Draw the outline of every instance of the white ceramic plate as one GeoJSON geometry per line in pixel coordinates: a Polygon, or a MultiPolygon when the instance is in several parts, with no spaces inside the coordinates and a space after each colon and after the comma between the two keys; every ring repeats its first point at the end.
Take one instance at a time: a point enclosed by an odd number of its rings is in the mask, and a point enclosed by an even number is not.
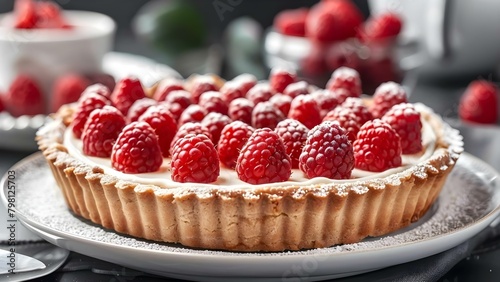
{"type": "MultiPolygon", "coordinates": [[[[106,54],[103,60],[103,71],[114,76],[117,80],[127,76],[135,76],[141,79],[142,83],[147,86],[151,86],[156,82],[161,79],[168,76],[172,77],[181,77],[179,73],[165,65],[156,63],[155,61],[141,56],[116,52],[111,52],[106,54]]],[[[3,111],[0,115],[0,148],[5,149],[10,149],[32,151],[36,150],[37,146],[34,140],[35,134],[37,130],[45,121],[45,115],[38,115],[33,117],[23,116],[15,118],[3,111]]]]}
{"type": "MultiPolygon", "coordinates": [[[[447,250],[467,240],[489,225],[500,214],[500,185],[497,172],[485,163],[468,154],[462,155],[450,176],[437,202],[425,217],[408,228],[387,236],[372,238],[359,243],[298,252],[250,253],[198,250],[183,247],[178,245],[158,243],[122,235],[100,227],[74,215],[69,211],[45,161],[41,154],[37,153],[23,160],[11,169],[16,172],[16,202],[17,218],[31,231],[55,245],[93,257],[146,272],[170,277],[206,281],[258,280],[263,278],[284,281],[294,278],[299,278],[311,281],[329,279],[349,276],[415,260],[447,250]]],[[[2,201],[6,202],[6,188],[3,182],[2,201]]]]}

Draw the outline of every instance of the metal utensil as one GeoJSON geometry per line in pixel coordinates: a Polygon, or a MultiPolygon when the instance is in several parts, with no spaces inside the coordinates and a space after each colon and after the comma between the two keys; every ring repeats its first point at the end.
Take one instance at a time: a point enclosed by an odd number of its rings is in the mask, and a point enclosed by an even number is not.
{"type": "Polygon", "coordinates": [[[4,250],[0,249],[0,275],[6,275],[14,276],[18,273],[42,269],[46,267],[44,263],[34,258],[15,252],[15,247],[13,247],[8,250],[4,250]]]}

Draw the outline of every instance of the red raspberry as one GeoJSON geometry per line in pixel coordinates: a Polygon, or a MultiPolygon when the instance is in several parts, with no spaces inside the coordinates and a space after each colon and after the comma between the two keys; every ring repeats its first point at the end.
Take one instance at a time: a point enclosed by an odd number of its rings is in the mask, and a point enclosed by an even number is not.
{"type": "Polygon", "coordinates": [[[305,173],[308,178],[320,177],[324,177],[332,179],[349,179],[354,166],[354,156],[353,147],[346,134],[346,131],[337,122],[326,121],[316,126],[308,133],[306,142],[299,159],[299,168],[305,173]]]}
{"type": "Polygon", "coordinates": [[[329,112],[337,107],[342,102],[340,101],[344,98],[338,96],[336,91],[325,90],[321,89],[323,90],[318,90],[312,93],[311,95],[316,102],[320,110],[320,116],[322,120],[327,114],[329,112]]]}
{"type": "Polygon", "coordinates": [[[157,136],[153,128],[146,122],[132,122],[124,127],[117,139],[112,149],[111,160],[112,167],[120,172],[133,174],[138,173],[145,173],[158,171],[162,164],[163,160],[157,136]]]}
{"type": "Polygon", "coordinates": [[[270,83],[271,87],[274,91],[274,92],[283,93],[283,92],[287,86],[297,81],[297,75],[295,71],[290,69],[286,69],[278,67],[274,67],[271,71],[269,78],[270,83]]]}
{"type": "Polygon", "coordinates": [[[306,57],[301,60],[300,63],[301,72],[310,77],[315,77],[322,76],[327,70],[327,66],[325,60],[325,56],[326,52],[324,47],[318,43],[312,42],[311,49],[307,55],[306,53],[306,57]]]}
{"type": "Polygon", "coordinates": [[[5,94],[1,93],[0,94],[0,113],[4,111],[5,109],[4,103],[3,100],[3,95],[5,94]]]}
{"type": "Polygon", "coordinates": [[[64,19],[61,14],[60,8],[55,2],[38,1],[36,5],[37,19],[36,28],[72,28],[64,19]]]}
{"type": "Polygon", "coordinates": [[[127,115],[129,109],[135,101],[146,97],[143,87],[140,81],[136,78],[131,77],[127,77],[119,81],[111,95],[111,101],[114,106],[118,109],[125,115],[127,115]]]}
{"type": "Polygon", "coordinates": [[[256,129],[242,149],[237,161],[235,169],[240,180],[252,184],[263,184],[287,181],[291,175],[291,162],[290,158],[287,154],[282,140],[275,132],[268,128],[256,129]]]}
{"type": "Polygon", "coordinates": [[[289,96],[282,94],[279,93],[272,96],[269,101],[273,106],[281,111],[285,117],[288,115],[291,105],[291,103],[293,99],[289,96]]]}
{"type": "Polygon", "coordinates": [[[182,113],[178,120],[178,125],[180,126],[188,122],[201,122],[206,115],[207,115],[207,111],[199,105],[197,104],[192,104],[187,107],[182,113]]]}
{"type": "Polygon", "coordinates": [[[184,90],[177,90],[171,92],[162,103],[168,106],[168,108],[175,120],[178,121],[183,112],[194,102],[191,99],[191,93],[188,92],[184,90]]]}
{"type": "Polygon", "coordinates": [[[105,106],[110,104],[109,100],[102,96],[92,92],[88,92],[87,94],[82,96],[79,100],[76,109],[75,114],[74,112],[72,123],[71,121],[72,130],[76,138],[81,138],[85,124],[91,112],[96,109],[100,109],[105,106]]]}
{"type": "Polygon", "coordinates": [[[271,86],[267,83],[258,83],[247,92],[246,97],[246,98],[252,102],[256,105],[262,102],[269,101],[269,99],[273,96],[274,92],[271,88],[271,86]]]}
{"type": "Polygon", "coordinates": [[[300,82],[295,82],[288,85],[283,92],[283,94],[284,94],[291,97],[292,99],[299,95],[304,94],[308,94],[310,93],[309,89],[310,87],[308,83],[304,81],[298,81],[300,82]]]}
{"type": "Polygon", "coordinates": [[[201,95],[206,92],[211,91],[217,91],[219,90],[213,77],[206,75],[202,75],[204,76],[199,76],[193,79],[193,80],[190,91],[192,95],[192,99],[194,103],[198,103],[201,95]]]}
{"type": "Polygon", "coordinates": [[[240,121],[234,121],[229,124],[225,126],[221,133],[221,136],[218,143],[217,148],[220,160],[222,164],[229,168],[234,169],[236,165],[236,162],[242,148],[246,143],[249,138],[254,131],[254,128],[247,124],[240,121]]]}
{"type": "Polygon", "coordinates": [[[363,78],[363,84],[369,89],[374,89],[369,92],[372,92],[379,86],[383,83],[393,81],[401,81],[401,72],[398,66],[398,62],[394,62],[392,58],[388,57],[389,58],[385,58],[374,60],[368,60],[364,63],[362,68],[360,69],[361,75],[363,78]]]}
{"type": "Polygon", "coordinates": [[[258,83],[258,81],[256,77],[254,75],[250,74],[241,74],[237,76],[231,81],[236,82],[242,85],[242,93],[246,95],[248,91],[258,83]]]}
{"type": "Polygon", "coordinates": [[[4,98],[5,107],[12,116],[17,117],[24,115],[28,115],[31,116],[45,113],[45,105],[44,98],[39,86],[35,80],[29,76],[21,74],[22,75],[17,76],[10,86],[9,89],[4,98]]]}
{"type": "Polygon", "coordinates": [[[345,67],[353,69],[357,69],[360,68],[362,62],[358,55],[358,51],[359,47],[349,42],[340,42],[342,43],[332,45],[326,50],[325,59],[327,67],[330,71],[334,71],[340,68],[345,67]]]}
{"type": "Polygon", "coordinates": [[[346,89],[349,92],[348,97],[360,97],[362,93],[361,81],[359,73],[354,69],[346,67],[340,67],[332,73],[331,79],[327,82],[327,89],[333,91],[340,88],[346,89]]]}
{"type": "Polygon", "coordinates": [[[195,183],[210,183],[216,181],[220,173],[219,161],[217,153],[213,143],[206,135],[200,134],[189,134],[178,140],[173,150],[171,166],[172,172],[171,176],[173,181],[184,183],[190,182],[195,183]]]}
{"type": "Polygon", "coordinates": [[[313,40],[320,42],[327,42],[340,41],[355,36],[363,21],[363,16],[356,6],[350,0],[330,0],[328,1],[322,1],[313,6],[310,11],[306,21],[306,35],[313,40]]]}
{"type": "MultiPolygon", "coordinates": [[[[93,74],[87,75],[86,78],[91,82],[89,83],[93,85],[96,84],[100,84],[104,86],[108,89],[108,93],[110,90],[113,91],[116,85],[116,83],[115,79],[112,75],[105,73],[95,73],[93,74]]],[[[110,94],[109,92],[108,98],[110,98],[110,94]]]]}
{"type": "Polygon", "coordinates": [[[158,105],[149,107],[140,117],[139,121],[147,122],[155,131],[155,132],[158,137],[159,143],[163,157],[168,157],[170,153],[170,146],[173,139],[177,131],[177,125],[175,120],[170,113],[165,105],[158,105]]]}
{"type": "Polygon", "coordinates": [[[212,136],[210,132],[207,127],[198,122],[187,122],[178,128],[178,130],[175,135],[172,141],[171,140],[170,152],[172,155],[173,151],[174,146],[175,148],[175,143],[180,139],[184,137],[189,134],[203,134],[207,136],[208,138],[212,139],[212,136]]]}
{"type": "Polygon", "coordinates": [[[285,10],[278,13],[274,19],[274,23],[273,25],[276,30],[281,33],[285,35],[303,37],[306,35],[305,28],[305,24],[306,20],[309,10],[306,8],[298,8],[300,9],[285,10]]]}
{"type": "Polygon", "coordinates": [[[393,106],[383,117],[382,120],[386,122],[397,132],[401,139],[402,154],[413,154],[421,152],[423,148],[422,139],[421,137],[422,125],[419,113],[411,103],[404,103],[393,106]]]}
{"type": "Polygon", "coordinates": [[[255,128],[267,128],[274,129],[279,122],[285,119],[285,117],[279,109],[275,108],[271,102],[264,102],[257,104],[254,108],[252,112],[252,126],[255,128]]]}
{"type": "Polygon", "coordinates": [[[373,117],[371,113],[367,107],[365,105],[362,99],[358,98],[348,97],[340,106],[344,108],[347,108],[353,111],[359,124],[362,125],[368,121],[373,119],[373,117]]]}
{"type": "Polygon", "coordinates": [[[127,120],[130,124],[130,122],[138,121],[140,116],[150,107],[158,104],[159,103],[155,100],[147,97],[135,101],[130,108],[127,114],[127,120]]]}
{"type": "Polygon", "coordinates": [[[183,82],[177,79],[167,79],[163,80],[159,83],[155,92],[152,97],[157,101],[164,101],[168,96],[171,92],[179,90],[185,90],[183,84],[183,82]]]}
{"type": "Polygon", "coordinates": [[[283,141],[286,151],[291,160],[292,168],[299,168],[299,158],[306,141],[309,129],[300,122],[296,120],[290,119],[286,119],[278,123],[278,124],[274,130],[283,141]]]}
{"type": "Polygon", "coordinates": [[[374,120],[366,122],[361,128],[354,143],[355,167],[367,171],[380,172],[392,168],[401,166],[402,160],[401,156],[402,151],[400,138],[396,131],[387,123],[379,119],[374,119],[374,120]]]}
{"type": "Polygon", "coordinates": [[[360,32],[359,37],[365,42],[370,42],[379,41],[385,39],[394,38],[398,36],[401,31],[402,27],[402,20],[399,15],[390,12],[382,14],[369,18],[364,24],[360,32]]]}
{"type": "Polygon", "coordinates": [[[360,124],[358,119],[352,109],[346,108],[340,106],[335,108],[335,109],[331,111],[324,117],[323,121],[335,121],[339,123],[339,125],[345,129],[349,139],[352,143],[356,140],[357,134],[362,124],[360,124]]]}
{"type": "Polygon", "coordinates": [[[50,112],[56,112],[62,105],[72,103],[78,101],[78,100],[82,94],[90,84],[90,81],[84,77],[80,75],[74,74],[68,74],[60,77],[55,81],[53,87],[50,112]]]}
{"type": "Polygon", "coordinates": [[[403,87],[399,84],[394,82],[387,82],[380,85],[375,91],[373,98],[373,102],[369,110],[372,114],[374,118],[380,118],[393,106],[397,104],[403,103],[407,103],[407,97],[406,92],[403,87]]]}
{"type": "Polygon", "coordinates": [[[108,87],[102,84],[96,83],[98,84],[94,84],[87,87],[81,95],[81,98],[89,93],[92,93],[97,94],[102,96],[111,102],[111,93],[108,87]]]}
{"type": "Polygon", "coordinates": [[[224,127],[232,122],[232,120],[227,116],[219,113],[213,112],[209,112],[204,118],[201,122],[201,124],[207,127],[211,135],[211,139],[215,145],[216,144],[217,144],[220,138],[221,133],[224,127]]]}
{"type": "Polygon", "coordinates": [[[245,98],[238,98],[234,100],[229,104],[228,114],[231,119],[235,121],[238,120],[250,125],[252,122],[252,113],[254,106],[252,102],[245,98]]]}
{"type": "Polygon", "coordinates": [[[317,125],[321,122],[320,110],[317,103],[312,95],[300,95],[295,98],[292,101],[289,113],[288,114],[288,118],[296,119],[302,123],[308,128],[312,128],[317,125]]]}
{"type": "Polygon", "coordinates": [[[107,158],[111,156],[113,146],[119,135],[126,124],[125,118],[121,112],[112,106],[105,106],[102,108],[93,110],[90,115],[85,124],[82,135],[83,149],[84,155],[107,158]]]}
{"type": "Polygon", "coordinates": [[[220,113],[224,115],[227,115],[228,111],[228,106],[224,101],[220,92],[214,91],[209,91],[204,93],[200,96],[199,105],[204,108],[207,112],[215,112],[220,113]]]}
{"type": "Polygon", "coordinates": [[[220,92],[225,103],[229,106],[230,102],[238,98],[244,98],[246,94],[247,91],[245,91],[243,83],[236,81],[228,81],[221,87],[220,92]]]}
{"type": "Polygon", "coordinates": [[[498,98],[499,92],[497,86],[490,82],[483,80],[475,80],[469,84],[460,100],[459,107],[459,115],[462,120],[475,123],[492,124],[496,123],[498,116],[498,98]]]}

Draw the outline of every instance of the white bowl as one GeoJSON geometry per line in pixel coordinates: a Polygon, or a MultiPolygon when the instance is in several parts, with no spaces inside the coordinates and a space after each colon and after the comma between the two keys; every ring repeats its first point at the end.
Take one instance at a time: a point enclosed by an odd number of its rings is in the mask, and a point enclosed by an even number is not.
{"type": "Polygon", "coordinates": [[[44,29],[25,30],[12,28],[13,17],[11,13],[0,15],[0,53],[2,57],[0,65],[0,90],[5,92],[18,74],[23,73],[29,74],[36,79],[43,91],[48,105],[50,100],[52,85],[55,79],[62,74],[73,73],[88,74],[102,72],[102,61],[105,54],[112,50],[116,26],[114,21],[108,16],[98,13],[82,11],[64,11],[63,15],[74,28],[66,30],[44,29]]]}

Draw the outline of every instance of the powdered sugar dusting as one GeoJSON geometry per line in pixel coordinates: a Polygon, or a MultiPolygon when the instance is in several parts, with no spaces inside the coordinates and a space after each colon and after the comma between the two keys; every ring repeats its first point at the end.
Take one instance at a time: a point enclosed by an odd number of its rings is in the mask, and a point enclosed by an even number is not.
{"type": "Polygon", "coordinates": [[[332,75],[333,78],[341,78],[345,79],[348,78],[357,77],[359,76],[358,72],[354,69],[346,67],[340,67],[333,72],[332,75]]]}

